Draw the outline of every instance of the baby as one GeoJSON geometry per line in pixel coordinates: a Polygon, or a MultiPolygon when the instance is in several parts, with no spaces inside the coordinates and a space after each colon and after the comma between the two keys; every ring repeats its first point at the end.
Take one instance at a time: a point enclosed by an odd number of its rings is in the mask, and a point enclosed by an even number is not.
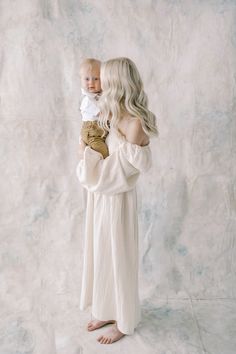
{"type": "Polygon", "coordinates": [[[109,155],[108,148],[105,142],[106,137],[108,132],[98,125],[97,120],[100,112],[98,107],[97,102],[101,93],[100,70],[101,63],[99,60],[88,58],[83,61],[80,68],[81,90],[84,96],[80,108],[82,118],[81,137],[84,142],[93,149],[99,152],[103,155],[103,158],[105,158],[109,155]]]}

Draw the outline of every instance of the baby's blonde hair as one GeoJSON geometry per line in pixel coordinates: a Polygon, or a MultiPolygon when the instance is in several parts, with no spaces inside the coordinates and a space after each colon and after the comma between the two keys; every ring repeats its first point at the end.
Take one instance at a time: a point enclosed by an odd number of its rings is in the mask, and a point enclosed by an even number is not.
{"type": "Polygon", "coordinates": [[[101,65],[101,61],[93,58],[86,58],[83,60],[82,61],[80,65],[80,75],[82,71],[85,67],[86,68],[92,69],[94,67],[98,67],[100,70],[101,65]]]}
{"type": "Polygon", "coordinates": [[[105,61],[101,66],[101,80],[103,93],[99,101],[99,106],[102,114],[99,117],[99,122],[102,127],[109,130],[108,119],[112,117],[112,118],[109,124],[117,129],[118,124],[124,114],[128,112],[131,115],[140,119],[144,131],[149,135],[154,135],[158,134],[156,123],[156,116],[148,108],[148,99],[143,87],[143,83],[136,66],[134,62],[128,58],[122,57],[105,61]]]}

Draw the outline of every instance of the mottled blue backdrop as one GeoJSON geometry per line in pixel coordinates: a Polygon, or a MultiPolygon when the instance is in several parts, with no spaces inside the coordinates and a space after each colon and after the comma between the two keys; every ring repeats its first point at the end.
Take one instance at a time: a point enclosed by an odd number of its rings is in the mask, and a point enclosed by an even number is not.
{"type": "Polygon", "coordinates": [[[1,235],[0,241],[0,354],[76,354],[105,353],[108,348],[96,342],[97,333],[88,333],[85,326],[91,314],[79,312],[79,303],[83,246],[83,225],[86,196],[76,177],[75,169],[78,162],[78,140],[81,121],[78,109],[80,98],[79,63],[83,57],[94,57],[103,60],[119,56],[128,56],[138,65],[150,103],[150,108],[158,117],[159,137],[152,141],[153,167],[149,173],[141,177],[138,185],[140,234],[140,295],[142,302],[143,319],[134,336],[125,338],[109,347],[109,353],[149,354],[235,354],[236,306],[236,252],[235,248],[236,224],[236,1],[210,0],[100,0],[48,0],[20,1],[1,0],[0,5],[0,192],[1,235]]]}

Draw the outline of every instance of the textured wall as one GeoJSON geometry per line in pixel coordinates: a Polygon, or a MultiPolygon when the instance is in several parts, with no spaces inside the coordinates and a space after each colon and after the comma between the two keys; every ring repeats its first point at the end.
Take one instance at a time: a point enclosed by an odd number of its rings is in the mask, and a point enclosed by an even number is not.
{"type": "MultiPolygon", "coordinates": [[[[0,250],[0,354],[52,354],[66,346],[67,337],[59,333],[59,326],[71,319],[72,314],[76,314],[79,322],[67,330],[76,337],[82,318],[78,310],[82,260],[83,238],[84,195],[75,175],[80,124],[78,109],[80,92],[79,77],[79,60],[86,55],[104,60],[118,56],[127,56],[135,61],[142,75],[152,110],[157,114],[160,133],[159,138],[152,141],[154,163],[150,174],[141,177],[139,185],[140,243],[140,293],[146,307],[146,326],[153,315],[148,306],[158,300],[169,299],[183,301],[225,299],[232,304],[236,294],[236,258],[235,245],[236,223],[235,177],[236,133],[235,107],[236,103],[236,1],[207,0],[127,1],[103,0],[99,1],[53,0],[18,1],[2,0],[0,6],[0,158],[1,227],[0,250]]],[[[187,347],[188,317],[181,317],[187,332],[180,333],[178,339],[185,339],[187,351],[167,349],[163,343],[159,353],[203,353],[207,344],[214,354],[219,352],[200,334],[197,319],[195,322],[199,337],[193,346],[187,347]]],[[[158,319],[167,318],[161,325],[170,328],[181,313],[178,308],[173,312],[168,308],[158,312],[158,319]]],[[[71,339],[66,354],[87,352],[83,345],[74,344],[77,339],[71,339]]],[[[234,346],[222,347],[216,342],[220,354],[233,353],[234,346]]],[[[149,334],[141,334],[154,342],[156,332],[151,327],[149,334]]],[[[204,311],[199,303],[195,310],[199,310],[199,322],[203,316],[204,311]]],[[[215,309],[210,305],[212,315],[215,309]]],[[[224,335],[225,341],[231,336],[224,335]]]]}

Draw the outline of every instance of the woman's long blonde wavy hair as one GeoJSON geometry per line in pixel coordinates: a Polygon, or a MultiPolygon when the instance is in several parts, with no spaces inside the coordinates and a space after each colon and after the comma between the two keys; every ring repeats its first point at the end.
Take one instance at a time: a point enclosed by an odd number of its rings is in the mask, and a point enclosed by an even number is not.
{"type": "Polygon", "coordinates": [[[140,75],[134,62],[128,58],[120,57],[103,62],[101,66],[101,73],[100,73],[102,88],[102,94],[99,100],[99,105],[101,113],[98,120],[100,126],[109,131],[108,119],[111,126],[117,128],[119,122],[125,114],[129,114],[140,119],[144,131],[149,135],[157,135],[158,133],[156,125],[156,116],[148,108],[148,99],[146,93],[144,92],[143,85],[140,75]]]}

